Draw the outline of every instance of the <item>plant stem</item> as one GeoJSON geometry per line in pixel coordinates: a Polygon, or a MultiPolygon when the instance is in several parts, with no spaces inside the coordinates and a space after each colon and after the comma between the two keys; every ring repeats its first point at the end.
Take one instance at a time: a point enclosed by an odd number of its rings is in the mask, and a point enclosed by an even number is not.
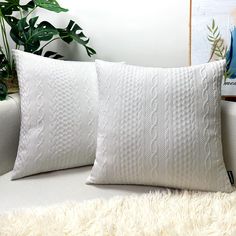
{"type": "Polygon", "coordinates": [[[23,17],[22,9],[21,8],[17,8],[19,9],[21,20],[23,17]]]}
{"type": "Polygon", "coordinates": [[[36,11],[34,10],[39,6],[35,6],[25,17],[27,18],[27,17],[34,12],[32,11],[36,11]]]}
{"type": "Polygon", "coordinates": [[[215,53],[216,47],[217,49],[217,45],[219,41],[220,40],[217,40],[213,43],[211,55],[208,61],[209,63],[213,57],[215,53]]]}
{"type": "Polygon", "coordinates": [[[0,52],[4,55],[5,55],[1,45],[0,46],[0,52]]]}
{"type": "Polygon", "coordinates": [[[2,18],[0,15],[0,27],[3,41],[3,44],[5,52],[4,54],[7,54],[6,49],[6,45],[4,37],[4,32],[3,34],[4,30],[2,23],[2,18]]]}
{"type": "Polygon", "coordinates": [[[0,23],[2,36],[5,50],[6,56],[7,59],[10,65],[11,65],[11,56],[10,49],[6,33],[6,30],[4,20],[1,16],[0,18],[0,23]]]}
{"type": "Polygon", "coordinates": [[[11,61],[11,55],[10,48],[8,40],[6,33],[6,29],[4,20],[3,18],[2,22],[4,30],[5,39],[7,47],[8,55],[10,63],[11,61]]]}
{"type": "MultiPolygon", "coordinates": [[[[3,17],[4,16],[0,15],[0,27],[3,41],[5,52],[5,54],[4,54],[8,63],[7,64],[6,68],[8,73],[8,76],[11,76],[12,75],[13,65],[13,61],[11,55],[10,48],[6,32],[5,22],[3,17]]],[[[2,47],[1,50],[3,53],[2,47]]]]}

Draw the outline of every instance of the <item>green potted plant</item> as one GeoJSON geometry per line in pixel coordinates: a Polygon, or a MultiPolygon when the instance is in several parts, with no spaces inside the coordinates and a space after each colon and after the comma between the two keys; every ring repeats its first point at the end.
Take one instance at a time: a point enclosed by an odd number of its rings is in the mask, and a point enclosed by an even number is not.
{"type": "Polygon", "coordinates": [[[18,85],[14,61],[12,57],[9,41],[9,36],[15,44],[15,48],[20,49],[35,54],[56,59],[64,57],[56,52],[48,51],[46,50],[48,45],[57,40],[62,40],[66,43],[76,42],[84,47],[89,57],[96,54],[95,50],[88,46],[89,40],[84,34],[81,27],[71,19],[65,28],[57,28],[47,21],[38,22],[38,16],[33,16],[33,14],[37,8],[42,8],[56,13],[65,12],[69,10],[60,6],[56,0],[31,0],[26,4],[21,4],[19,0],[0,0],[0,33],[1,37],[0,48],[0,100],[4,100],[8,93],[18,91],[18,85]],[[6,26],[7,24],[9,29],[9,33],[6,26]]]}

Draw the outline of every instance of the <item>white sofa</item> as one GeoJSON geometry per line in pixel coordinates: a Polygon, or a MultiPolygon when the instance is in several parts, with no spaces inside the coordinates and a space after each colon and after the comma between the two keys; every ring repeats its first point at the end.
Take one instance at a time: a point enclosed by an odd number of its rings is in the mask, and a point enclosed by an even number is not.
{"type": "Polygon", "coordinates": [[[37,175],[14,181],[11,181],[11,171],[13,167],[17,151],[20,122],[20,102],[19,95],[15,94],[8,97],[6,101],[0,102],[0,176],[0,212],[14,208],[53,204],[65,201],[76,200],[82,201],[97,198],[107,198],[118,195],[125,195],[133,193],[144,193],[158,188],[144,186],[123,186],[119,185],[115,186],[93,186],[84,184],[92,166],[59,171],[37,175]]]}
{"type": "MultiPolygon", "coordinates": [[[[14,162],[16,156],[20,123],[20,105],[19,96],[16,94],[9,97],[5,102],[0,102],[0,160],[0,212],[11,209],[21,207],[28,207],[32,206],[53,204],[64,201],[77,200],[82,201],[97,198],[107,198],[118,195],[126,195],[134,193],[142,194],[146,192],[153,191],[158,188],[146,186],[124,186],[120,185],[112,186],[97,185],[99,186],[86,185],[85,181],[91,169],[91,166],[71,169],[36,175],[18,180],[14,181],[11,181],[11,169],[13,168],[14,162]]],[[[223,137],[225,160],[229,170],[232,166],[236,171],[236,145],[234,145],[236,134],[236,103],[230,102],[222,101],[222,115],[223,137]]]]}

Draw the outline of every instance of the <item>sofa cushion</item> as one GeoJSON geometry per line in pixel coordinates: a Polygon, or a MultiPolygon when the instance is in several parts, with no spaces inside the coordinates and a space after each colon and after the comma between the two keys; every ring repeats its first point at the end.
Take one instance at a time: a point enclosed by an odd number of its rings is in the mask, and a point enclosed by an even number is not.
{"type": "Polygon", "coordinates": [[[21,102],[21,126],[19,144],[17,155],[12,177],[15,179],[38,173],[93,164],[95,158],[97,129],[97,101],[98,97],[97,90],[97,78],[94,62],[66,61],[51,59],[20,51],[15,49],[14,53],[20,90],[21,102]]]}
{"type": "Polygon", "coordinates": [[[19,95],[17,94],[13,94],[8,96],[6,100],[0,102],[0,175],[1,175],[11,170],[12,170],[15,161],[18,145],[20,125],[20,104],[19,95]]]}
{"type": "Polygon", "coordinates": [[[220,99],[220,87],[224,71],[225,61],[219,61],[191,67],[173,68],[166,69],[141,67],[96,61],[99,93],[99,118],[96,159],[88,183],[99,184],[138,184],[197,190],[231,192],[232,188],[228,178],[223,158],[221,138],[220,99]]]}
{"type": "Polygon", "coordinates": [[[77,168],[53,172],[36,175],[13,181],[11,181],[11,172],[8,173],[0,177],[0,212],[16,208],[28,207],[35,206],[48,205],[71,200],[81,201],[99,198],[108,198],[119,195],[140,194],[159,189],[154,187],[140,186],[105,186],[101,185],[97,186],[90,186],[85,184],[86,179],[91,171],[91,167],[81,167],[77,168]]]}

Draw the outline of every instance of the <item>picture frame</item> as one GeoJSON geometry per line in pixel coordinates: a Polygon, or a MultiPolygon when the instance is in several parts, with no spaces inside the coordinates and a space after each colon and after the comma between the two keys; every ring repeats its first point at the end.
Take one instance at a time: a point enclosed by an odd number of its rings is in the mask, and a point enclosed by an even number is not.
{"type": "MultiPolygon", "coordinates": [[[[231,33],[234,29],[236,24],[236,4],[235,0],[190,0],[190,19],[189,23],[190,27],[189,44],[189,64],[192,65],[206,63],[210,61],[221,59],[222,58],[212,56],[212,52],[215,44],[211,42],[218,33],[221,40],[219,44],[220,46],[222,43],[222,51],[226,54],[229,50],[232,42],[231,41],[232,36],[231,33]],[[210,31],[214,26],[214,30],[210,31]],[[211,34],[215,31],[215,35],[211,34]]],[[[228,74],[222,81],[222,97],[227,98],[231,97],[235,97],[236,101],[236,78],[229,78],[230,74],[228,74]]]]}

